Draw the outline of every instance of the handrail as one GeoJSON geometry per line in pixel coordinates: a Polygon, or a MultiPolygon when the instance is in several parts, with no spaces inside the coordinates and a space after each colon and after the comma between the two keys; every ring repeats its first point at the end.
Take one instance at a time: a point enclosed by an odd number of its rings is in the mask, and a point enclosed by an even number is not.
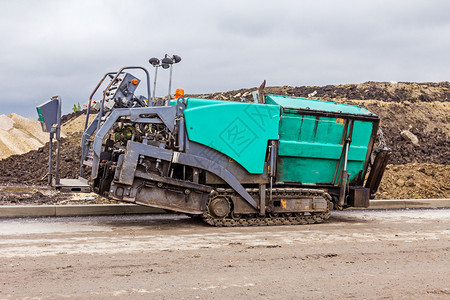
{"type": "Polygon", "coordinates": [[[101,85],[106,77],[109,75],[115,74],[115,72],[109,72],[105,74],[95,88],[91,94],[89,98],[89,102],[88,103],[86,119],[83,132],[85,132],[88,125],[90,112],[91,104],[93,96],[94,96],[98,89],[101,85]]]}
{"type": "MultiPolygon", "coordinates": [[[[107,92],[118,77],[124,70],[129,69],[142,69],[146,73],[147,89],[147,98],[150,103],[151,90],[150,87],[150,79],[149,72],[145,68],[138,66],[127,66],[122,68],[117,72],[109,72],[105,74],[97,85],[94,89],[90,96],[87,109],[86,118],[84,126],[82,142],[81,144],[82,150],[82,156],[80,164],[80,176],[83,176],[83,163],[85,151],[86,141],[86,131],[88,127],[89,121],[90,111],[93,98],[98,89],[102,84],[107,76],[115,75],[114,76],[111,81],[103,92],[99,113],[97,117],[97,123],[96,129],[98,132],[100,125],[101,119],[103,116],[103,112],[104,104],[107,92]]],[[[89,136],[94,132],[93,129],[89,136]]]]}
{"type": "MultiPolygon", "coordinates": [[[[100,118],[103,117],[103,109],[107,91],[109,90],[111,86],[122,72],[127,69],[139,69],[143,70],[146,74],[147,78],[147,93],[148,91],[147,99],[150,99],[151,92],[150,87],[150,77],[148,72],[145,68],[138,66],[125,66],[127,67],[122,67],[115,75],[104,91],[100,108],[99,114],[100,118]]],[[[97,124],[97,130],[99,129],[101,120],[99,120],[97,124]]]]}

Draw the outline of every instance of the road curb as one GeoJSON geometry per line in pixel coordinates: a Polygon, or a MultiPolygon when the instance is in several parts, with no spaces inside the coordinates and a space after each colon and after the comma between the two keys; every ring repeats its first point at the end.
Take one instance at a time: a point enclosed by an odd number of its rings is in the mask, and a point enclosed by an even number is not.
{"type": "MultiPolygon", "coordinates": [[[[46,205],[24,206],[0,206],[0,218],[38,217],[61,217],[84,216],[113,215],[144,214],[156,214],[167,213],[162,209],[130,204],[118,204],[112,205],[96,204],[90,205],[46,205]]],[[[393,199],[389,200],[371,200],[369,208],[365,209],[396,209],[419,208],[450,208],[450,199],[393,199]]]]}
{"type": "Polygon", "coordinates": [[[60,217],[83,216],[114,215],[141,214],[158,214],[166,212],[162,209],[131,204],[116,204],[112,205],[96,204],[90,205],[52,205],[18,206],[0,206],[0,218],[38,217],[60,217]]]}
{"type": "Polygon", "coordinates": [[[450,208],[450,199],[391,199],[389,200],[370,200],[370,204],[368,209],[396,209],[417,208],[450,208]]]}

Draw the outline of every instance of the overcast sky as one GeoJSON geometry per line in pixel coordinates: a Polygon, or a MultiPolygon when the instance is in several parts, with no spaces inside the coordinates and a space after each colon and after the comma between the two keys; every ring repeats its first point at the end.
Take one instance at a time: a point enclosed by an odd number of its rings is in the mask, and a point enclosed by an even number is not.
{"type": "MultiPolygon", "coordinates": [[[[182,87],[188,93],[203,93],[256,87],[266,78],[268,86],[287,85],[295,86],[358,83],[369,81],[448,81],[450,77],[450,0],[405,1],[361,0],[349,1],[322,0],[220,1],[181,0],[113,1],[80,0],[74,1],[0,0],[0,114],[16,113],[29,117],[36,117],[35,107],[57,94],[62,96],[64,113],[68,113],[75,102],[86,103],[90,94],[103,74],[126,65],[141,65],[154,72],[148,61],[151,56],[162,57],[167,53],[180,55],[182,60],[174,69],[173,88],[182,87]]],[[[157,95],[167,93],[167,71],[160,71],[157,95]]]]}

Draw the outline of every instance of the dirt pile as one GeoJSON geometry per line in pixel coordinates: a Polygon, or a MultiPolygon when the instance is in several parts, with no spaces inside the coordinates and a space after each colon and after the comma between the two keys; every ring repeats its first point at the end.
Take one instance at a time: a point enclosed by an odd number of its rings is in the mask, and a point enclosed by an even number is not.
{"type": "MultiPolygon", "coordinates": [[[[303,86],[293,87],[289,86],[275,87],[268,87],[264,89],[265,93],[269,93],[299,97],[324,99],[333,101],[346,100],[376,100],[386,102],[401,102],[405,101],[414,102],[431,102],[435,101],[446,102],[450,101],[450,82],[426,83],[396,82],[366,82],[359,84],[329,85],[323,86],[303,86]]],[[[252,98],[251,92],[258,88],[254,87],[249,89],[244,89],[200,95],[192,95],[194,96],[224,100],[233,100],[240,101],[242,97],[249,102],[252,98]]]]}
{"type": "Polygon", "coordinates": [[[381,127],[383,131],[387,146],[392,149],[392,155],[389,163],[396,164],[419,163],[450,164],[450,102],[419,102],[411,103],[407,101],[397,103],[377,101],[346,101],[350,103],[358,104],[375,113],[381,118],[381,127]],[[418,145],[414,145],[412,141],[402,136],[401,131],[407,130],[415,135],[418,139],[418,145]]]}
{"type": "Polygon", "coordinates": [[[390,82],[367,82],[360,84],[330,85],[321,87],[315,86],[311,86],[295,87],[287,91],[288,94],[303,97],[314,94],[314,97],[318,97],[326,99],[334,99],[332,98],[343,99],[376,100],[388,102],[399,102],[406,101],[413,102],[420,101],[424,102],[441,101],[450,101],[450,82],[428,83],[390,82]]]}
{"type": "MultiPolygon", "coordinates": [[[[66,115],[62,117],[62,131],[68,135],[73,134],[81,133],[83,132],[86,121],[86,117],[85,112],[77,112],[69,115],[66,115]]],[[[89,125],[91,121],[95,118],[96,114],[91,113],[89,118],[88,125],[89,125]]]]}
{"type": "MultiPolygon", "coordinates": [[[[85,116],[86,112],[86,108],[85,110],[82,110],[70,113],[62,116],[61,119],[61,123],[62,125],[66,124],[72,120],[76,119],[83,115],[85,116]]],[[[86,119],[82,117],[81,119],[86,119]]]]}
{"type": "Polygon", "coordinates": [[[392,199],[437,198],[450,198],[450,165],[445,165],[421,163],[409,163],[411,164],[395,165],[388,165],[380,186],[376,195],[378,199],[392,199]]]}
{"type": "MultiPolygon", "coordinates": [[[[11,184],[38,184],[46,182],[45,176],[48,170],[48,143],[44,146],[43,146],[37,150],[33,150],[21,155],[13,155],[0,161],[0,170],[2,170],[0,177],[0,184],[10,185],[11,184]]],[[[77,178],[79,174],[81,150],[80,143],[81,137],[81,133],[77,133],[61,139],[60,166],[59,174],[61,178],[77,178]]],[[[53,149],[56,149],[56,141],[53,144],[53,149]]],[[[54,163],[56,157],[54,152],[53,161],[54,163]]]]}

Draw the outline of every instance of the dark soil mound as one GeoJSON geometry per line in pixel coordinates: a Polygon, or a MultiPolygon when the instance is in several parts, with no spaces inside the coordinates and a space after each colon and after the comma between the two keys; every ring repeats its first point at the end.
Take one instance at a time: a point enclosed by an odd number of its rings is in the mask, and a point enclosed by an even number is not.
{"type": "MultiPolygon", "coordinates": [[[[278,87],[265,87],[265,94],[274,94],[292,96],[306,98],[315,98],[332,101],[345,99],[350,100],[377,100],[387,102],[405,102],[403,101],[415,102],[419,101],[424,102],[440,101],[445,102],[450,101],[450,82],[426,83],[396,82],[367,82],[360,84],[331,85],[321,86],[304,86],[292,87],[288,86],[278,87]]],[[[225,92],[220,92],[202,95],[189,95],[205,98],[224,100],[240,101],[243,99],[246,101],[254,101],[251,92],[258,89],[255,87],[248,89],[242,89],[225,92]]]]}
{"type": "Polygon", "coordinates": [[[410,131],[418,137],[421,142],[419,146],[415,146],[408,140],[406,140],[399,134],[401,130],[398,126],[382,126],[387,145],[392,151],[391,157],[389,163],[393,164],[422,163],[422,162],[446,165],[450,165],[450,142],[446,136],[438,129],[430,133],[425,133],[417,129],[411,129],[410,131]]]}
{"type": "MultiPolygon", "coordinates": [[[[0,184],[37,184],[41,183],[41,179],[48,173],[48,142],[45,146],[33,151],[20,155],[14,155],[0,161],[0,170],[2,170],[0,177],[0,184]]],[[[79,172],[81,152],[80,142],[81,138],[81,133],[72,135],[70,137],[61,139],[60,170],[59,174],[61,178],[76,178],[79,176],[79,172]]],[[[53,163],[56,160],[55,151],[53,153],[53,163]]],[[[56,141],[53,145],[53,149],[56,149],[56,141]]],[[[47,179],[43,179],[42,183],[47,182],[47,179]]],[[[55,164],[53,164],[53,168],[55,168],[55,164]]]]}
{"type": "Polygon", "coordinates": [[[401,82],[397,83],[381,82],[367,82],[362,84],[333,85],[321,86],[309,86],[295,87],[287,91],[288,94],[300,97],[307,97],[312,94],[316,97],[327,99],[341,98],[364,100],[377,100],[389,102],[397,102],[408,101],[412,102],[421,101],[425,102],[438,101],[450,101],[450,82],[430,83],[413,83],[401,82]]]}
{"type": "Polygon", "coordinates": [[[387,146],[392,149],[392,153],[390,163],[397,164],[417,163],[450,164],[450,126],[448,119],[449,106],[442,103],[435,105],[417,102],[413,104],[395,103],[381,106],[376,102],[361,105],[369,110],[377,114],[381,120],[381,127],[383,131],[387,146]],[[415,146],[408,140],[403,138],[400,133],[404,130],[408,130],[418,137],[419,145],[415,146]]]}

